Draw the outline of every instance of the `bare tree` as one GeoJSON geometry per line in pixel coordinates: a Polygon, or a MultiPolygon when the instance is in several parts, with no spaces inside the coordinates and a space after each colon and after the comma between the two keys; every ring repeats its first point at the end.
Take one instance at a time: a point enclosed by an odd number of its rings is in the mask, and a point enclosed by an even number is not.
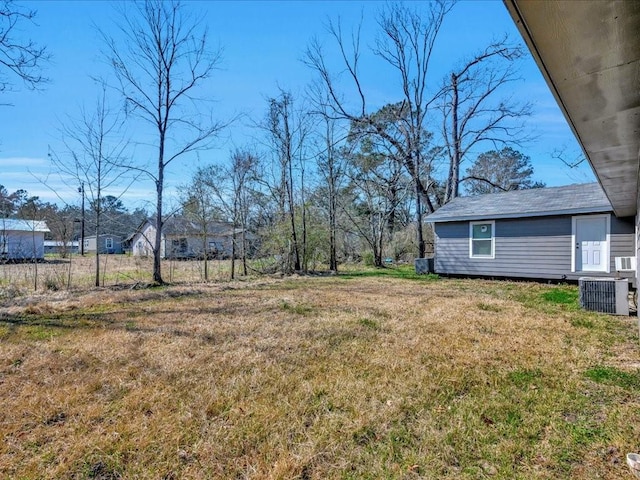
{"type": "Polygon", "coordinates": [[[182,202],[184,206],[182,210],[184,217],[194,222],[199,228],[199,233],[202,238],[202,246],[201,250],[203,258],[204,274],[205,281],[209,281],[209,262],[210,256],[216,252],[212,252],[209,243],[209,237],[211,233],[213,222],[218,219],[219,211],[212,198],[212,193],[207,181],[208,176],[206,168],[199,168],[193,176],[191,182],[183,188],[185,196],[182,202]]]}
{"type": "Polygon", "coordinates": [[[176,160],[192,152],[210,147],[214,138],[224,125],[213,120],[211,113],[204,115],[197,108],[206,102],[195,96],[198,90],[213,73],[220,60],[220,50],[209,50],[207,30],[203,28],[199,19],[188,13],[184,4],[177,1],[148,0],[137,4],[137,13],[123,12],[119,28],[122,34],[122,41],[118,42],[103,32],[107,51],[106,55],[113,68],[119,83],[119,89],[126,102],[127,111],[153,126],[156,137],[157,159],[154,169],[141,169],[153,179],[156,189],[156,233],[153,248],[153,280],[158,283],[163,283],[161,272],[161,244],[163,221],[163,198],[166,168],[176,160]]]}
{"type": "Polygon", "coordinates": [[[36,11],[24,8],[18,5],[11,0],[1,0],[0,5],[0,64],[3,68],[0,72],[0,92],[9,91],[13,85],[12,77],[17,77],[29,88],[35,89],[40,85],[47,82],[47,78],[43,76],[40,68],[43,62],[47,61],[50,57],[45,47],[39,46],[31,40],[21,41],[14,37],[20,32],[23,22],[33,22],[36,15],[36,11]]]}
{"type": "MultiPolygon", "coordinates": [[[[254,154],[247,150],[237,150],[232,154],[232,159],[231,167],[229,172],[233,190],[233,235],[234,255],[238,229],[241,234],[241,254],[243,270],[243,276],[248,274],[247,262],[248,240],[247,238],[250,202],[249,188],[255,178],[256,168],[258,164],[258,157],[254,154]]],[[[233,265],[234,260],[232,254],[232,275],[234,270],[233,265]]]]}
{"type": "Polygon", "coordinates": [[[76,207],[68,205],[62,208],[58,208],[56,204],[47,204],[43,206],[46,224],[50,231],[52,239],[58,243],[58,249],[62,258],[69,258],[73,250],[72,244],[74,236],[74,231],[75,221],[78,212],[76,207]]]}
{"type": "Polygon", "coordinates": [[[410,186],[410,180],[403,176],[403,165],[398,159],[380,149],[370,137],[362,138],[357,135],[349,145],[349,152],[345,153],[347,160],[347,175],[349,179],[351,188],[353,209],[343,205],[342,210],[348,215],[356,229],[372,251],[374,264],[377,268],[383,266],[383,254],[386,243],[396,230],[398,213],[400,206],[407,197],[410,186]]]}
{"type": "Polygon", "coordinates": [[[130,162],[124,155],[129,143],[122,137],[122,117],[109,107],[106,96],[106,89],[103,84],[101,94],[93,111],[82,110],[80,119],[71,119],[61,128],[66,152],[62,157],[50,150],[49,157],[56,170],[76,182],[75,186],[80,185],[80,191],[89,198],[95,219],[96,252],[95,263],[95,286],[100,286],[100,236],[103,232],[101,226],[105,195],[105,191],[115,188],[121,188],[120,195],[126,191],[133,180],[124,178],[127,173],[130,162]]]}
{"type": "Polygon", "coordinates": [[[344,171],[343,158],[337,147],[336,121],[331,119],[326,115],[322,115],[324,130],[322,137],[324,143],[324,147],[318,155],[317,162],[319,173],[324,179],[326,186],[327,196],[326,200],[327,204],[329,229],[329,270],[336,273],[338,269],[337,250],[337,229],[338,207],[338,198],[341,181],[344,176],[344,171]]]}
{"type": "Polygon", "coordinates": [[[444,85],[439,100],[439,107],[442,114],[442,135],[449,161],[449,165],[444,197],[441,203],[446,203],[459,196],[460,174],[461,165],[473,148],[487,141],[496,149],[501,145],[520,145],[525,139],[523,118],[531,113],[531,106],[528,102],[521,104],[509,98],[497,98],[505,85],[518,79],[515,61],[522,57],[524,53],[521,46],[508,44],[509,39],[505,38],[492,44],[466,62],[458,69],[451,72],[444,85]]]}
{"type": "Polygon", "coordinates": [[[281,90],[279,96],[268,99],[269,108],[266,120],[261,127],[267,132],[269,146],[273,154],[277,170],[274,174],[275,180],[269,188],[277,201],[281,225],[286,227],[288,231],[287,246],[282,248],[283,269],[288,272],[302,270],[305,246],[304,221],[302,228],[303,234],[301,239],[300,235],[297,214],[297,207],[301,205],[304,210],[304,201],[297,202],[297,194],[302,192],[304,180],[305,147],[309,133],[308,115],[303,110],[294,108],[294,99],[291,93],[281,90]]]}
{"type": "Polygon", "coordinates": [[[214,197],[213,203],[217,206],[217,210],[224,213],[227,218],[231,220],[232,227],[231,260],[231,279],[235,279],[235,261],[238,256],[238,244],[240,248],[240,256],[242,260],[243,273],[246,277],[248,272],[247,261],[247,254],[248,246],[247,237],[249,210],[249,189],[255,177],[255,172],[258,162],[258,157],[247,149],[237,149],[232,152],[229,165],[225,167],[212,165],[199,169],[196,175],[198,180],[214,197]],[[240,233],[240,241],[237,240],[240,233]]]}
{"type": "MultiPolygon", "coordinates": [[[[423,12],[415,5],[399,4],[390,4],[381,14],[378,22],[381,33],[373,52],[386,62],[396,72],[402,92],[401,100],[388,113],[395,112],[398,124],[397,135],[392,134],[367,108],[366,96],[359,70],[360,52],[359,30],[352,36],[350,46],[345,40],[340,24],[329,23],[329,32],[337,44],[342,60],[356,92],[350,98],[358,99],[358,106],[351,108],[337,90],[339,81],[331,72],[326,62],[326,56],[319,42],[315,39],[307,49],[304,62],[318,73],[329,95],[327,105],[329,118],[347,120],[353,124],[359,124],[361,129],[378,136],[391,144],[396,150],[396,155],[410,174],[415,186],[416,223],[422,226],[423,202],[430,213],[435,210],[428,193],[436,183],[432,178],[423,176],[424,151],[427,140],[425,136],[425,125],[428,111],[433,101],[427,89],[429,79],[428,70],[436,39],[445,16],[451,8],[451,3],[444,1],[429,2],[423,12]]],[[[419,256],[424,257],[425,250],[422,228],[417,228],[419,256]]]]}
{"type": "MultiPolygon", "coordinates": [[[[31,241],[23,243],[19,242],[19,249],[23,258],[30,258],[32,262],[34,274],[34,291],[38,290],[38,269],[39,245],[36,239],[36,234],[43,226],[42,224],[46,218],[45,216],[44,205],[40,200],[38,196],[28,196],[27,192],[23,190],[17,190],[18,195],[16,199],[17,215],[24,223],[28,227],[31,234],[31,241]]],[[[4,232],[6,238],[6,230],[2,228],[4,232]]]]}

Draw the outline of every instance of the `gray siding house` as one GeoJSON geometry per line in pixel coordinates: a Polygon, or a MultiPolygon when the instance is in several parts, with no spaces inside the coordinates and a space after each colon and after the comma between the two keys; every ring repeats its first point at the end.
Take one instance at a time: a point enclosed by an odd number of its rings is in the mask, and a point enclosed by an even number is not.
{"type": "Polygon", "coordinates": [[[85,237],[84,242],[84,253],[95,253],[97,250],[99,254],[123,254],[122,238],[116,235],[104,234],[97,238],[96,235],[85,237]]]}
{"type": "MultiPolygon", "coordinates": [[[[454,275],[561,280],[575,280],[584,276],[617,276],[615,257],[630,257],[635,255],[635,221],[633,217],[616,217],[608,200],[597,183],[514,191],[470,197],[459,197],[427,217],[427,221],[433,223],[435,232],[435,251],[434,268],[436,273],[454,275]]],[[[634,272],[619,273],[635,281],[634,272]]]]}
{"type": "MultiPolygon", "coordinates": [[[[618,218],[634,217],[635,230],[640,233],[640,178],[638,174],[640,166],[640,90],[638,86],[638,73],[640,69],[640,51],[638,47],[640,10],[640,2],[607,0],[590,2],[556,1],[550,2],[537,2],[529,0],[503,0],[507,9],[531,53],[566,119],[618,218]]],[[[640,251],[636,251],[636,276],[640,275],[640,251]]]]}

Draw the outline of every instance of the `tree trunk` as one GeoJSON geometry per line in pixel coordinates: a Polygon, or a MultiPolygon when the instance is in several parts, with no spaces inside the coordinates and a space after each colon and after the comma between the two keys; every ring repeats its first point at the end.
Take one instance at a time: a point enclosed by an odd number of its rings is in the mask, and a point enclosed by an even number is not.
{"type": "MultiPolygon", "coordinates": [[[[242,229],[241,242],[242,240],[242,256],[243,274],[245,277],[248,275],[247,260],[247,256],[246,252],[247,248],[246,233],[246,229],[244,225],[243,225],[242,229]]],[[[243,221],[243,224],[247,223],[243,221]]]]}
{"type": "Polygon", "coordinates": [[[235,268],[236,246],[236,230],[235,221],[234,223],[232,237],[231,261],[231,268],[230,279],[233,280],[235,279],[235,268]]]}
{"type": "MultiPolygon", "coordinates": [[[[97,175],[96,202],[95,213],[96,211],[96,225],[95,229],[96,241],[95,275],[95,286],[100,287],[100,235],[101,215],[102,211],[101,206],[101,167],[100,169],[101,162],[99,162],[97,175]]],[[[99,152],[100,158],[102,158],[102,152],[99,152]]]]}
{"type": "Polygon", "coordinates": [[[100,254],[99,249],[100,251],[100,241],[98,225],[97,223],[96,230],[96,244],[95,267],[95,286],[98,287],[100,286],[100,254]]]}
{"type": "Polygon", "coordinates": [[[372,226],[373,240],[372,245],[374,257],[374,265],[379,268],[383,267],[382,257],[383,243],[384,231],[384,227],[381,216],[379,215],[377,220],[374,217],[372,226]],[[375,225],[376,220],[379,224],[375,225]]]}
{"type": "Polygon", "coordinates": [[[337,257],[336,252],[337,248],[336,241],[336,227],[337,205],[335,187],[335,180],[333,176],[333,167],[330,165],[329,198],[329,217],[330,255],[329,267],[331,272],[337,272],[337,257]]]}
{"type": "Polygon", "coordinates": [[[424,239],[423,235],[422,224],[422,213],[421,196],[419,184],[419,179],[415,178],[416,206],[416,225],[417,229],[418,251],[419,258],[424,258],[426,252],[424,239]]]}
{"type": "Polygon", "coordinates": [[[153,249],[153,281],[159,284],[163,284],[164,282],[161,275],[161,253],[162,231],[163,226],[162,215],[162,181],[163,171],[161,168],[159,172],[160,173],[158,181],[156,183],[157,197],[157,201],[155,243],[153,249]]]}
{"type": "Polygon", "coordinates": [[[301,269],[300,255],[299,253],[297,233],[295,222],[295,206],[293,197],[292,174],[292,167],[290,162],[289,167],[288,195],[289,211],[289,215],[291,230],[291,250],[293,257],[294,265],[293,267],[294,271],[300,271],[301,269]]]}
{"type": "Polygon", "coordinates": [[[203,258],[204,266],[203,264],[204,270],[204,278],[206,283],[209,279],[208,270],[208,259],[209,253],[208,248],[207,233],[208,233],[206,228],[205,226],[203,233],[203,258]]]}
{"type": "Polygon", "coordinates": [[[302,268],[304,272],[308,272],[308,263],[307,240],[307,220],[305,199],[304,182],[304,167],[301,170],[301,205],[302,213],[301,211],[302,219],[302,268]]]}
{"type": "Polygon", "coordinates": [[[450,166],[444,203],[447,203],[457,197],[459,193],[459,170],[461,158],[459,133],[458,128],[458,79],[455,74],[451,74],[452,102],[451,106],[452,114],[452,124],[451,128],[452,132],[452,144],[453,156],[450,160],[450,166]]]}

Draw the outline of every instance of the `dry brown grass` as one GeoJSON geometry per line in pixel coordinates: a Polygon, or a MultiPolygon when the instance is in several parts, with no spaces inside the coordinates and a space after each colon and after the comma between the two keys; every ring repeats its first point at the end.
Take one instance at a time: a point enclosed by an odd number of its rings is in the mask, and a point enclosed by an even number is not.
{"type": "Polygon", "coordinates": [[[391,478],[616,479],[626,477],[623,454],[640,449],[640,382],[636,385],[638,350],[635,326],[630,320],[590,314],[541,300],[550,287],[531,284],[455,280],[413,281],[390,278],[337,278],[258,279],[254,281],[142,290],[59,292],[27,301],[6,302],[0,310],[0,459],[1,478],[240,478],[263,479],[391,478]],[[626,376],[627,383],[587,377],[594,365],[626,376]]]}

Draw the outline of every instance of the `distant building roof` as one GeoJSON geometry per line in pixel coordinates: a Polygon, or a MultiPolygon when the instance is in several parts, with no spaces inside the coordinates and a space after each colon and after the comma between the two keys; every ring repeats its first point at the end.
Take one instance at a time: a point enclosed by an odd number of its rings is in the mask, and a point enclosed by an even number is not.
{"type": "Polygon", "coordinates": [[[18,219],[4,219],[0,218],[0,232],[7,231],[15,231],[38,232],[48,232],[50,231],[45,222],[41,221],[18,219]]]}
{"type": "MultiPolygon", "coordinates": [[[[109,234],[104,233],[106,234],[100,234],[100,238],[103,238],[108,237],[121,240],[121,236],[117,235],[109,234]]],[[[85,240],[90,239],[95,239],[96,237],[96,235],[86,235],[84,238],[85,240]]]]}
{"type": "MultiPolygon", "coordinates": [[[[169,236],[185,235],[188,236],[201,236],[203,231],[203,226],[197,222],[193,221],[181,216],[173,216],[165,220],[163,228],[163,234],[169,236]]],[[[231,236],[233,233],[233,228],[230,223],[211,221],[206,226],[208,235],[215,236],[231,236]]],[[[125,239],[125,242],[130,241],[138,234],[144,230],[148,224],[155,228],[156,224],[155,218],[149,218],[141,224],[139,228],[125,239]]],[[[236,233],[242,232],[242,229],[236,229],[236,233]]]]}
{"type": "Polygon", "coordinates": [[[426,222],[447,222],[489,219],[512,218],[609,212],[613,210],[607,198],[597,182],[587,184],[576,184],[565,186],[511,191],[468,197],[459,197],[440,208],[435,212],[426,217],[426,222]]]}
{"type": "Polygon", "coordinates": [[[78,247],[80,242],[76,241],[69,241],[67,242],[51,240],[45,240],[44,242],[44,246],[47,247],[61,247],[65,246],[70,247],[78,247]]]}
{"type": "MultiPolygon", "coordinates": [[[[188,219],[184,217],[170,217],[164,222],[163,233],[166,235],[182,235],[195,236],[202,235],[203,231],[203,226],[197,222],[188,219]]],[[[225,223],[212,221],[207,223],[206,227],[208,235],[231,235],[233,232],[232,225],[225,223]]]]}

